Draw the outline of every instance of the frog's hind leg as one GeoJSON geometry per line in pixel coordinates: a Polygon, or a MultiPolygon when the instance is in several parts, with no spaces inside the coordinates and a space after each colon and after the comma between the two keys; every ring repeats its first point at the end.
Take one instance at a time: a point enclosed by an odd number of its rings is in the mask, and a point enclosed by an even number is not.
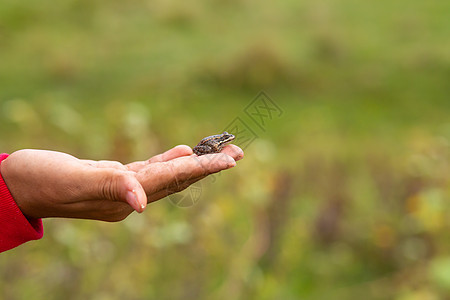
{"type": "Polygon", "coordinates": [[[214,144],[213,146],[212,144],[212,149],[213,153],[218,153],[224,148],[225,144],[214,144]]]}
{"type": "Polygon", "coordinates": [[[193,152],[197,155],[200,156],[206,154],[213,153],[214,151],[214,150],[211,146],[207,145],[201,145],[193,148],[193,152]]]}

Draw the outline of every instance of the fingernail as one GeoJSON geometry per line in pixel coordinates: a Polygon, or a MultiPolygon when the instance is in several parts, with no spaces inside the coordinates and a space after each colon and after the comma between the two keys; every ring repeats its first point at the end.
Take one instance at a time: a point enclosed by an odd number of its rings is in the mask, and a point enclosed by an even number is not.
{"type": "Polygon", "coordinates": [[[228,168],[232,168],[236,166],[236,162],[234,161],[228,164],[228,168]]]}
{"type": "Polygon", "coordinates": [[[234,167],[235,165],[236,167],[236,161],[230,156],[224,154],[224,156],[220,158],[224,160],[221,161],[225,163],[225,166],[223,164],[221,165],[225,167],[226,168],[224,169],[229,169],[234,167]]]}
{"type": "MultiPolygon", "coordinates": [[[[140,206],[142,209],[142,205],[139,203],[134,189],[131,191],[127,191],[126,198],[126,199],[129,204],[134,204],[134,208],[135,207],[139,208],[140,206]]],[[[141,211],[135,210],[139,212],[141,211]]]]}
{"type": "Polygon", "coordinates": [[[235,167],[236,165],[236,160],[232,157],[228,156],[227,159],[228,157],[227,161],[228,159],[227,167],[230,168],[235,167]]]}

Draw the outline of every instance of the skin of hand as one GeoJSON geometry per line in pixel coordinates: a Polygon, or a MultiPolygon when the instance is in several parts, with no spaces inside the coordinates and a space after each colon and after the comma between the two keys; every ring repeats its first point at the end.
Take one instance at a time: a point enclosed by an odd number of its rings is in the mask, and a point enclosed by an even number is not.
{"type": "Polygon", "coordinates": [[[147,204],[184,189],[193,183],[211,174],[234,167],[237,161],[243,158],[244,154],[240,148],[234,145],[227,145],[220,153],[200,156],[194,155],[190,146],[180,145],[144,161],[133,162],[125,165],[115,161],[102,161],[82,160],[65,153],[43,150],[20,150],[13,153],[1,163],[1,174],[16,203],[25,216],[34,218],[59,217],[90,219],[109,221],[118,221],[122,220],[135,210],[140,213],[144,210],[147,204]]]}

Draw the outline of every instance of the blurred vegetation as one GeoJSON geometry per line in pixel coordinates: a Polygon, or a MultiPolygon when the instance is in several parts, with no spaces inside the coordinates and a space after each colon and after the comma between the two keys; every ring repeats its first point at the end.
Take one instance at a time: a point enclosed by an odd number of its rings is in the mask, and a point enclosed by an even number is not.
{"type": "Polygon", "coordinates": [[[0,151],[9,153],[22,148],[38,148],[64,151],[82,158],[119,160],[125,162],[144,159],[178,144],[195,145],[201,137],[219,132],[245,109],[260,90],[265,90],[284,111],[282,117],[269,122],[265,132],[252,125],[259,137],[246,150],[246,158],[234,169],[203,182],[202,199],[193,207],[179,208],[166,199],[150,205],[143,215],[134,214],[121,223],[55,219],[45,220],[45,238],[0,255],[0,299],[258,299],[443,299],[450,294],[450,190],[449,186],[450,130],[450,1],[331,1],[261,1],[243,0],[181,1],[155,0],[108,1],[98,0],[25,1],[1,0],[0,9],[0,151]]]}

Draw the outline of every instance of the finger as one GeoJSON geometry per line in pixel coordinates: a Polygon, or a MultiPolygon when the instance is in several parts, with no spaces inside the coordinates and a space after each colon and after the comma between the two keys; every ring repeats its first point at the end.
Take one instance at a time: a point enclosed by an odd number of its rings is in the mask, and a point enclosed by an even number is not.
{"type": "Polygon", "coordinates": [[[147,197],[145,191],[142,186],[133,174],[127,173],[130,174],[126,178],[122,191],[125,195],[125,201],[139,213],[143,212],[145,210],[147,203],[147,197]]]}
{"type": "Polygon", "coordinates": [[[101,172],[97,178],[101,178],[99,188],[99,198],[114,201],[126,202],[135,210],[140,213],[145,209],[147,202],[146,194],[143,188],[132,172],[124,172],[109,168],[99,169],[97,172],[101,172]]]}
{"type": "Polygon", "coordinates": [[[137,172],[146,166],[151,163],[168,161],[179,157],[192,155],[191,154],[193,153],[191,148],[189,146],[183,145],[178,145],[171,149],[170,149],[163,153],[155,156],[146,161],[140,161],[131,163],[126,165],[127,169],[131,171],[137,172]]]}
{"type": "Polygon", "coordinates": [[[148,160],[149,163],[161,162],[165,162],[179,157],[192,155],[193,151],[189,146],[185,145],[178,145],[171,149],[170,149],[163,153],[155,156],[153,157],[148,160]]]}
{"type": "Polygon", "coordinates": [[[117,161],[102,160],[98,161],[90,160],[80,160],[82,164],[86,165],[90,167],[103,168],[112,168],[127,171],[127,168],[121,163],[117,161]]]}
{"type": "Polygon", "coordinates": [[[233,144],[228,144],[230,145],[226,145],[221,152],[222,153],[228,154],[229,156],[233,157],[234,160],[237,161],[241,160],[244,156],[244,154],[243,150],[239,147],[233,144]]]}
{"type": "Polygon", "coordinates": [[[236,164],[235,160],[230,156],[223,153],[211,154],[200,156],[192,156],[180,157],[166,162],[150,164],[143,170],[136,175],[138,180],[142,185],[147,193],[149,195],[174,185],[179,185],[184,182],[201,176],[204,176],[234,167],[236,164]]]}
{"type": "Polygon", "coordinates": [[[201,176],[189,180],[183,183],[166,188],[152,194],[147,197],[149,203],[152,202],[156,201],[165,197],[172,194],[182,191],[187,188],[194,183],[206,177],[207,176],[201,176]]]}
{"type": "Polygon", "coordinates": [[[126,171],[127,171],[127,168],[121,163],[117,161],[113,161],[101,160],[102,161],[98,161],[96,167],[101,168],[112,168],[121,170],[126,171]]]}
{"type": "Polygon", "coordinates": [[[149,196],[148,195],[149,202],[150,202],[154,201],[171,194],[176,193],[177,193],[184,190],[194,183],[198,181],[207,177],[207,175],[203,175],[198,177],[192,178],[184,182],[176,184],[172,184],[171,186],[165,188],[160,191],[149,196]]]}

